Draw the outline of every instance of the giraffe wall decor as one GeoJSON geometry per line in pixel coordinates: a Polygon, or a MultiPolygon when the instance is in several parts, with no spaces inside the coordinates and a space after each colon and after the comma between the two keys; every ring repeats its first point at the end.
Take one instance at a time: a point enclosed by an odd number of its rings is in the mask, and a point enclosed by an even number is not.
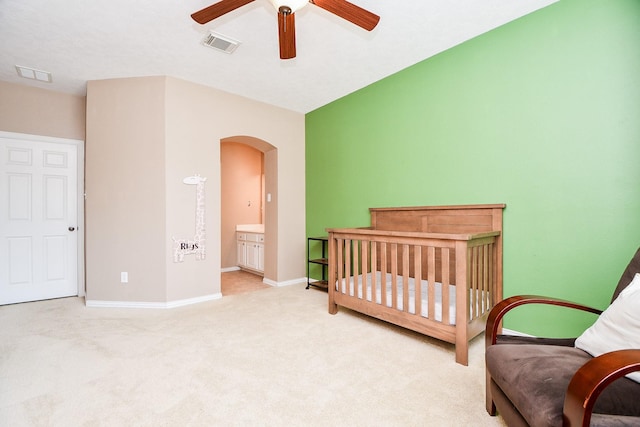
{"type": "Polygon", "coordinates": [[[205,260],[205,186],[206,178],[199,175],[195,175],[184,178],[183,183],[196,186],[196,210],[195,233],[193,240],[185,239],[177,239],[172,236],[173,244],[173,262],[183,262],[185,254],[195,254],[195,260],[205,260]]]}

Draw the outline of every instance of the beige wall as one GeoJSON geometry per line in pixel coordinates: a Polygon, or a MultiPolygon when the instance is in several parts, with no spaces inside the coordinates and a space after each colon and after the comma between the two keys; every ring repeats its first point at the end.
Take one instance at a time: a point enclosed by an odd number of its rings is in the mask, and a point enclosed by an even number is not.
{"type": "Polygon", "coordinates": [[[165,79],[161,77],[140,79],[123,79],[116,81],[89,81],[87,97],[87,129],[85,187],[87,196],[85,204],[86,228],[86,279],[87,299],[93,301],[129,301],[166,302],[166,274],[163,266],[167,259],[165,245],[166,200],[165,193],[165,110],[164,105],[165,79]],[[120,283],[120,272],[128,272],[129,284],[120,283]]]}
{"type": "Polygon", "coordinates": [[[233,142],[222,142],[220,147],[221,153],[221,263],[222,269],[237,266],[237,251],[235,226],[239,224],[262,224],[263,194],[263,152],[245,144],[233,142]]]}
{"type": "Polygon", "coordinates": [[[61,93],[29,86],[14,84],[0,81],[0,130],[10,132],[38,135],[81,140],[85,140],[85,97],[61,93]]]}
{"type": "Polygon", "coordinates": [[[276,149],[265,153],[265,192],[272,192],[273,201],[265,206],[266,252],[272,252],[265,260],[265,278],[277,284],[300,280],[305,276],[304,179],[304,115],[271,106],[177,79],[158,77],[89,81],[87,101],[86,189],[88,196],[86,207],[87,227],[87,298],[96,300],[154,302],[205,298],[220,293],[221,232],[220,141],[228,137],[264,140],[276,149]],[[171,251],[171,237],[191,237],[194,232],[194,191],[181,182],[183,178],[198,173],[206,178],[206,201],[207,255],[205,261],[196,261],[193,255],[186,255],[184,263],[173,263],[171,251]],[[125,285],[119,283],[120,271],[129,271],[129,283],[125,285]],[[272,168],[272,177],[266,170],[272,168]]]}

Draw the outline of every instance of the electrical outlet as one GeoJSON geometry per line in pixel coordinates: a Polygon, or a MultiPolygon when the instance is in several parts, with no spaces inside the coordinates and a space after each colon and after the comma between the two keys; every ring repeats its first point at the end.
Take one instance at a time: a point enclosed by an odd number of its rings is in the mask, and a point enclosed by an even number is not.
{"type": "Polygon", "coordinates": [[[128,272],[121,272],[121,283],[128,283],[128,272]]]}

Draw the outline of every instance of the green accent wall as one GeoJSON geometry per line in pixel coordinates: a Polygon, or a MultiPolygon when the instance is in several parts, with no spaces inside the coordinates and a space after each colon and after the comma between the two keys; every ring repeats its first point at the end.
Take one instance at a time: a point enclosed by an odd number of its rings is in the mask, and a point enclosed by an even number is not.
{"type": "MultiPolygon", "coordinates": [[[[640,0],[563,0],[473,39],[316,110],[306,115],[306,216],[308,236],[323,235],[328,227],[369,226],[368,207],[489,203],[507,203],[504,215],[504,295],[531,293],[551,295],[605,308],[624,267],[640,244],[640,0]]],[[[545,310],[524,308],[508,316],[505,327],[523,332],[557,336],[579,334],[595,318],[548,306],[545,310]]]]}

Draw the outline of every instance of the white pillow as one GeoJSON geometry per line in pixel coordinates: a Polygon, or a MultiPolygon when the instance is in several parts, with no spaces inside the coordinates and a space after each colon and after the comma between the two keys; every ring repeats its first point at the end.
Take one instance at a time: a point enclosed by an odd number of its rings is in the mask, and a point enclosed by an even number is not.
{"type": "MultiPolygon", "coordinates": [[[[599,317],[597,321],[576,340],[575,347],[582,349],[595,357],[607,352],[624,349],[640,349],[640,274],[636,273],[631,282],[619,295],[616,299],[599,317]]],[[[627,375],[628,378],[640,383],[640,370],[627,375]]]]}

